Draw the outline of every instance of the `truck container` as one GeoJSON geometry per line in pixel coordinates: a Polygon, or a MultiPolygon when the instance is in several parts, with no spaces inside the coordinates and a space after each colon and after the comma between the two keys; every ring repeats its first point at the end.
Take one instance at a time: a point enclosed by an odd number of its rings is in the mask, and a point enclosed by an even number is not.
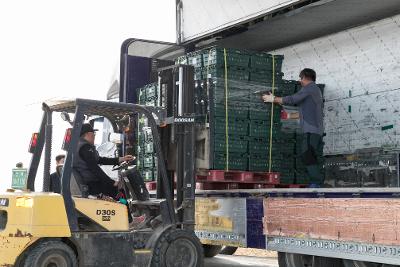
{"type": "MultiPolygon", "coordinates": [[[[126,40],[122,45],[119,88],[112,87],[121,102],[138,102],[138,88],[157,81],[156,69],[165,65],[174,64],[177,59],[189,53],[193,55],[204,48],[212,46],[269,53],[285,57],[282,63],[283,80],[296,80],[301,69],[308,67],[316,70],[318,83],[324,84],[324,123],[325,127],[324,148],[326,185],[332,188],[311,189],[305,188],[284,188],[209,190],[197,190],[196,209],[196,233],[208,250],[218,251],[219,246],[259,248],[278,251],[279,267],[316,266],[385,266],[400,265],[400,247],[398,223],[400,191],[399,187],[400,53],[400,4],[397,0],[371,1],[349,0],[313,1],[246,1],[242,0],[222,1],[192,1],[180,0],[176,2],[177,12],[177,43],[169,43],[135,39],[126,40]]],[[[204,62],[197,60],[193,62],[177,62],[194,65],[204,62]]]]}

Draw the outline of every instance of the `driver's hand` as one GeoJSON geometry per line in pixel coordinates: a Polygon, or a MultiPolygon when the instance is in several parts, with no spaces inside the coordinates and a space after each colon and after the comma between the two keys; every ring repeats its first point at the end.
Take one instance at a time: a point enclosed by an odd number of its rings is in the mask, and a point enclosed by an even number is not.
{"type": "Polygon", "coordinates": [[[124,157],[120,157],[119,160],[119,162],[123,162],[125,161],[130,162],[128,161],[132,161],[137,157],[135,157],[131,155],[125,155],[124,157]]]}

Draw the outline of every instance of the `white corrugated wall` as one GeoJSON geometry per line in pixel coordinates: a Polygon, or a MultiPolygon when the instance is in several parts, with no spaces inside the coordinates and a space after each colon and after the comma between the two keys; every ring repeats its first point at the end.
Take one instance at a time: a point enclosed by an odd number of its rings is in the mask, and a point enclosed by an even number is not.
{"type": "Polygon", "coordinates": [[[396,16],[320,38],[273,51],[273,53],[285,55],[283,70],[285,79],[298,79],[298,73],[302,68],[307,67],[315,69],[317,73],[317,83],[325,83],[325,101],[324,116],[326,137],[324,139],[325,143],[324,154],[332,154],[351,153],[358,149],[377,147],[389,147],[393,149],[400,148],[400,15],[396,16]]]}

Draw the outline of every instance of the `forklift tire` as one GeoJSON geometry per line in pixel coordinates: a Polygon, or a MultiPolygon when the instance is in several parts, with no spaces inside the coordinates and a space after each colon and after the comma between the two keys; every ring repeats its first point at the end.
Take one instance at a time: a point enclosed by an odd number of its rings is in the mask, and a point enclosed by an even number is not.
{"type": "Polygon", "coordinates": [[[219,254],[228,255],[232,255],[237,251],[238,247],[228,246],[223,246],[222,249],[219,254]]]}
{"type": "Polygon", "coordinates": [[[344,266],[347,267],[395,267],[395,265],[390,265],[378,263],[365,262],[361,261],[346,260],[342,260],[344,261],[344,266]]]}
{"type": "Polygon", "coordinates": [[[286,260],[286,253],[282,252],[278,252],[278,266],[281,267],[287,267],[286,260]]]}
{"type": "Polygon", "coordinates": [[[344,267],[344,264],[342,259],[335,258],[321,257],[315,257],[314,255],[313,267],[344,267]]]}
{"type": "Polygon", "coordinates": [[[222,248],[222,246],[218,245],[211,245],[203,244],[204,257],[209,258],[211,258],[217,255],[221,252],[222,248]]]}
{"type": "Polygon", "coordinates": [[[203,251],[201,243],[195,234],[185,230],[179,229],[170,229],[161,234],[156,243],[153,249],[153,254],[150,267],[203,267],[204,263],[203,251]]]}
{"type": "Polygon", "coordinates": [[[313,256],[289,253],[285,253],[279,252],[278,255],[278,261],[279,267],[344,267],[343,260],[341,259],[322,257],[313,256]]]}
{"type": "Polygon", "coordinates": [[[42,242],[28,251],[24,257],[25,259],[22,266],[25,267],[33,267],[31,266],[40,267],[45,267],[49,266],[60,267],[77,267],[78,263],[76,255],[74,251],[66,244],[60,241],[52,240],[42,242]]]}

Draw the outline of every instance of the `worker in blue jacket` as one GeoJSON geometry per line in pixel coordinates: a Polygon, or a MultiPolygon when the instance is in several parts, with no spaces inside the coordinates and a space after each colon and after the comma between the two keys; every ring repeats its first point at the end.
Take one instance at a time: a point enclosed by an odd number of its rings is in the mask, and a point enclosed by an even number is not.
{"type": "Polygon", "coordinates": [[[316,84],[316,71],[305,67],[299,74],[300,81],[302,88],[295,94],[283,97],[277,97],[271,94],[264,94],[262,97],[264,102],[282,104],[280,105],[298,106],[299,110],[298,117],[300,120],[300,125],[302,136],[302,159],[306,167],[311,180],[317,184],[317,186],[322,186],[324,181],[323,176],[318,165],[317,153],[323,146],[322,138],[323,134],[323,100],[321,90],[316,84]]]}

